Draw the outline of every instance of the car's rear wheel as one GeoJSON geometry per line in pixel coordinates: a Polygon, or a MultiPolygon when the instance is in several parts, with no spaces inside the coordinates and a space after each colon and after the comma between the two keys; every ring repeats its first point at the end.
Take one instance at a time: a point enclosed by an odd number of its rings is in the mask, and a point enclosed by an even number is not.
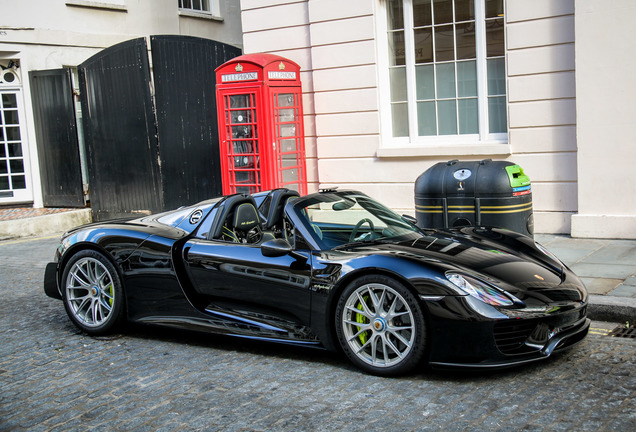
{"type": "Polygon", "coordinates": [[[64,304],[68,315],[75,325],[89,334],[105,334],[111,332],[121,324],[124,318],[125,302],[122,286],[119,276],[113,264],[99,252],[91,250],[77,252],[69,261],[65,267],[62,278],[64,304]]]}
{"type": "Polygon", "coordinates": [[[336,328],[339,341],[343,350],[353,363],[362,369],[377,375],[390,376],[399,375],[409,372],[423,360],[426,350],[426,327],[422,309],[414,295],[402,284],[395,280],[384,276],[372,275],[358,278],[345,288],[338,302],[336,310],[336,328]]]}

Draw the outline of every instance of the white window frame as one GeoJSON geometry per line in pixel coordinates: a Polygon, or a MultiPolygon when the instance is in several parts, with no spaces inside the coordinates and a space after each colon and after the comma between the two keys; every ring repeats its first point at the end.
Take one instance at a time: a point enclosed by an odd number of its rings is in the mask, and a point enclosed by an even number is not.
{"type": "MultiPolygon", "coordinates": [[[[477,86],[479,118],[479,134],[424,136],[418,136],[415,59],[413,54],[415,44],[412,24],[404,28],[408,110],[409,120],[409,137],[393,137],[389,66],[389,48],[386,0],[377,1],[378,66],[380,107],[381,144],[377,155],[386,157],[428,155],[507,155],[511,154],[507,133],[488,133],[488,86],[486,72],[486,54],[485,25],[485,6],[483,0],[475,0],[476,8],[475,12],[477,63],[477,86]]],[[[404,17],[405,22],[413,22],[413,10],[411,0],[405,0],[404,17]]],[[[508,81],[506,77],[506,95],[508,95],[508,81]]],[[[505,49],[505,62],[507,67],[507,50],[505,49]]]]}
{"type": "MultiPolygon", "coordinates": [[[[25,189],[9,189],[13,196],[0,197],[0,204],[7,204],[33,202],[34,197],[33,190],[33,185],[31,175],[31,167],[29,143],[27,133],[25,107],[24,109],[23,91],[22,87],[9,84],[0,85],[1,93],[10,93],[16,95],[17,109],[19,120],[20,139],[22,154],[22,160],[24,169],[25,185],[25,189]]],[[[8,154],[6,154],[7,161],[10,159],[8,154]]],[[[8,138],[5,136],[5,140],[8,138]]]]}
{"type": "Polygon", "coordinates": [[[177,2],[178,10],[178,15],[181,17],[185,17],[203,19],[219,21],[223,21],[223,17],[221,15],[221,10],[219,0],[208,0],[209,11],[206,11],[188,8],[181,8],[177,2]]]}
{"type": "Polygon", "coordinates": [[[185,13],[186,14],[205,15],[210,16],[215,15],[215,13],[218,9],[216,2],[216,0],[190,0],[192,4],[195,1],[200,1],[202,8],[198,9],[191,7],[184,7],[180,6],[183,0],[178,0],[178,9],[181,14],[185,13]],[[203,9],[204,3],[207,3],[207,9],[203,9]]]}

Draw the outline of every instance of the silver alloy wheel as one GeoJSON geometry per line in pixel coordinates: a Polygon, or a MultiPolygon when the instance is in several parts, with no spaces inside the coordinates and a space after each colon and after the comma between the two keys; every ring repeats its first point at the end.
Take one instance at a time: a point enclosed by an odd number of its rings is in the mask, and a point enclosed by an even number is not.
{"type": "Polygon", "coordinates": [[[65,287],[66,293],[66,301],[74,317],[84,325],[88,327],[97,327],[105,323],[110,317],[115,300],[115,290],[112,276],[103,264],[97,259],[90,257],[84,257],[74,263],[68,274],[65,287]]]}
{"type": "Polygon", "coordinates": [[[413,313],[406,300],[394,289],[387,285],[375,283],[369,283],[358,288],[347,298],[342,316],[342,329],[347,342],[353,353],[362,361],[375,367],[384,368],[398,364],[407,357],[412,348],[416,335],[414,318],[413,313]]]}

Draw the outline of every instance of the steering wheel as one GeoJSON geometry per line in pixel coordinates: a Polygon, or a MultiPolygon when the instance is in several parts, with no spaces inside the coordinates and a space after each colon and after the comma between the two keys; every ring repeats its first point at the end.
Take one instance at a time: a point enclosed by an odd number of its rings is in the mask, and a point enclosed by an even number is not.
{"type": "Polygon", "coordinates": [[[373,223],[370,219],[364,218],[357,222],[357,223],[354,227],[349,239],[349,243],[355,242],[354,241],[360,228],[364,223],[368,223],[371,232],[374,232],[374,225],[373,223]]]}

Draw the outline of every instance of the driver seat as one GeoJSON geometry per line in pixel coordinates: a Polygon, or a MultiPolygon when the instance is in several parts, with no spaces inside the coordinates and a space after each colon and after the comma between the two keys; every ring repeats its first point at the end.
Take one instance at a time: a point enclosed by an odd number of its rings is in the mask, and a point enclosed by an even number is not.
{"type": "Polygon", "coordinates": [[[228,196],[219,210],[220,214],[219,221],[211,231],[213,235],[210,238],[218,239],[235,243],[256,244],[273,238],[273,235],[263,232],[259,215],[253,197],[241,194],[228,196]]]}
{"type": "Polygon", "coordinates": [[[261,239],[262,236],[261,225],[258,213],[255,206],[249,202],[238,204],[234,211],[234,215],[230,228],[235,234],[239,242],[246,243],[258,243],[261,239]]]}

